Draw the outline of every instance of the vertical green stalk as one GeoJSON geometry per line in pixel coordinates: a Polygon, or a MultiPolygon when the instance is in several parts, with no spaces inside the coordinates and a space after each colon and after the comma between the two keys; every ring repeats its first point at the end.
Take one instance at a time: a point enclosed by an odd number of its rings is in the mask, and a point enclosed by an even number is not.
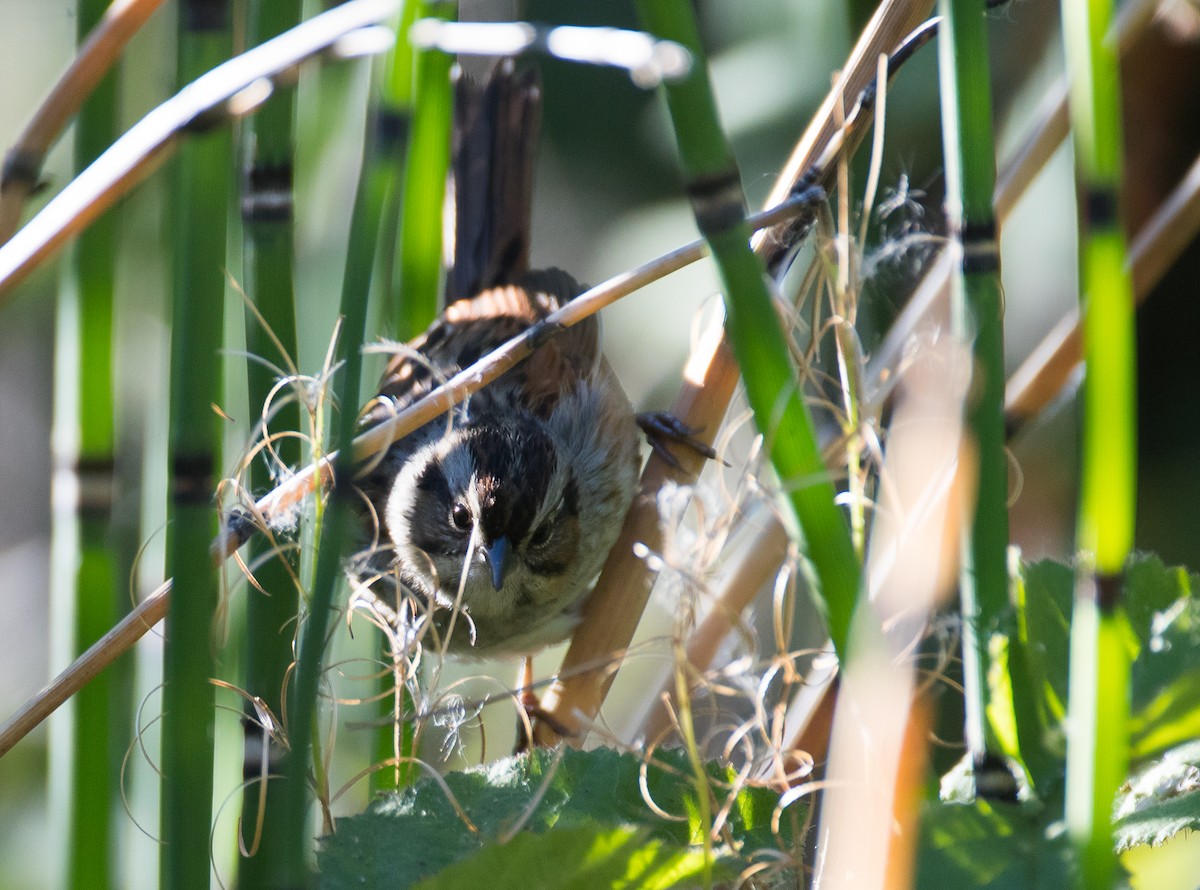
{"type": "MultiPolygon", "coordinates": [[[[69,657],[75,657],[102,636],[117,620],[122,602],[118,563],[111,535],[115,456],[113,325],[115,214],[105,214],[83,233],[73,249],[61,294],[58,348],[65,359],[55,380],[55,405],[72,413],[58,416],[55,423],[74,427],[72,447],[57,454],[63,472],[70,474],[78,497],[55,507],[55,563],[74,566],[65,589],[53,592],[57,603],[74,602],[67,614],[73,615],[69,657]]],[[[108,888],[114,880],[114,827],[112,815],[117,792],[117,766],[123,745],[113,706],[121,685],[118,677],[105,672],[73,697],[69,763],[57,763],[53,770],[66,772],[70,782],[66,797],[66,823],[59,831],[64,846],[65,886],[76,888],[108,888]]],[[[110,72],[98,85],[81,110],[75,126],[75,169],[83,170],[115,139],[117,130],[116,75],[110,72]]],[[[107,9],[106,0],[80,0],[77,19],[77,38],[81,44],[107,9]]]]}
{"type": "MultiPolygon", "coordinates": [[[[383,147],[379,153],[380,175],[389,175],[387,202],[381,224],[382,243],[378,258],[379,280],[387,285],[381,303],[385,309],[380,330],[390,331],[397,327],[423,329],[431,319],[422,320],[419,313],[409,308],[401,290],[390,285],[402,273],[395,263],[396,256],[402,252],[397,237],[404,216],[402,209],[406,194],[405,184],[415,99],[416,57],[408,36],[412,24],[423,10],[424,3],[406,2],[402,7],[397,27],[397,39],[383,66],[384,73],[376,107],[372,110],[383,147]]],[[[374,757],[377,763],[413,755],[412,725],[401,722],[401,715],[409,702],[407,692],[397,686],[395,671],[382,674],[379,684],[379,726],[374,745],[374,757]]],[[[409,772],[407,765],[399,764],[394,768],[371,773],[370,786],[373,792],[392,790],[408,782],[409,772]]],[[[384,664],[394,663],[391,642],[381,633],[381,653],[384,664]]],[[[440,255],[440,239],[432,278],[436,282],[440,255]]]]}
{"type": "MultiPolygon", "coordinates": [[[[405,342],[424,330],[438,313],[442,259],[442,212],[449,161],[453,92],[450,74],[453,58],[436,50],[414,50],[407,36],[413,20],[431,15],[449,16],[454,11],[449,5],[423,1],[404,4],[396,44],[386,63],[382,89],[376,112],[382,147],[376,158],[382,171],[399,171],[399,182],[389,184],[391,213],[399,213],[398,224],[387,219],[391,231],[400,230],[396,247],[383,250],[380,264],[384,282],[392,283],[385,305],[395,307],[394,317],[385,318],[386,328],[395,327],[396,337],[405,342]],[[399,260],[392,268],[393,255],[399,260]]],[[[413,754],[412,727],[396,725],[407,693],[397,687],[394,673],[381,678],[380,727],[374,752],[380,762],[413,754]]],[[[376,791],[392,789],[407,782],[410,770],[404,765],[372,773],[371,786],[376,791]]],[[[387,640],[382,646],[385,661],[393,657],[387,640]]]]}
{"type": "Polygon", "coordinates": [[[977,770],[983,767],[989,753],[998,752],[998,740],[987,715],[991,707],[988,680],[992,667],[988,643],[1008,608],[1007,546],[1009,541],[1007,507],[1008,480],[1003,409],[1005,382],[1003,334],[1003,305],[999,275],[999,254],[992,200],[995,184],[995,161],[985,12],[978,0],[939,0],[939,11],[943,17],[939,54],[948,225],[962,259],[951,276],[953,325],[956,335],[973,343],[975,379],[966,421],[978,455],[978,487],[974,512],[963,542],[961,596],[967,748],[977,770]]]}
{"type": "MultiPolygon", "coordinates": [[[[258,312],[246,312],[246,350],[280,368],[288,368],[298,354],[294,286],[294,198],[293,193],[295,88],[283,85],[248,123],[245,132],[242,208],[245,239],[244,262],[247,292],[258,312]]],[[[299,594],[292,572],[299,560],[287,552],[270,557],[256,570],[256,579],[265,594],[252,587],[246,591],[246,691],[262,699],[278,718],[283,714],[282,690],[292,658],[292,636],[299,594]]],[[[285,818],[276,778],[247,787],[242,808],[242,846],[252,853],[238,865],[240,886],[261,888],[281,867],[285,818]]],[[[249,11],[247,41],[251,46],[277,35],[300,22],[300,0],[254,0],[249,11]]],[[[273,776],[284,755],[268,738],[249,707],[244,722],[246,758],[244,776],[262,776],[262,745],[270,745],[268,768],[273,776]]],[[[286,391],[275,395],[278,409],[261,434],[266,437],[301,429],[301,404],[286,391]]],[[[251,412],[264,406],[276,381],[274,370],[253,360],[246,367],[251,412]]],[[[268,491],[276,482],[267,452],[250,467],[250,485],[256,494],[268,491]]],[[[274,440],[273,451],[282,465],[295,468],[303,459],[299,439],[286,435],[274,440]]],[[[273,547],[263,535],[252,540],[250,558],[256,562],[273,547]]]]}
{"type": "MultiPolygon", "coordinates": [[[[219,420],[212,407],[220,400],[226,234],[231,165],[231,140],[227,130],[193,135],[182,144],[176,161],[172,216],[174,251],[174,294],[170,378],[170,523],[168,533],[168,573],[174,577],[174,588],[166,621],[162,739],[162,883],[166,888],[209,887],[209,828],[212,817],[214,693],[210,680],[216,669],[211,633],[219,582],[208,549],[219,528],[213,500],[215,472],[219,456],[219,420]]],[[[228,2],[190,0],[179,7],[178,82],[186,83],[228,58],[231,49],[228,2]]]]}
{"type": "Polygon", "coordinates": [[[1120,600],[1124,565],[1132,547],[1136,490],[1136,439],[1134,305],[1118,211],[1122,163],[1120,87],[1117,48],[1112,36],[1112,0],[1063,0],[1063,16],[1077,179],[1087,214],[1080,235],[1083,330],[1085,365],[1081,493],[1077,535],[1079,575],[1071,636],[1067,794],[1067,826],[1082,855],[1082,883],[1089,887],[1112,886],[1116,868],[1111,822],[1114,794],[1127,775],[1130,656],[1122,641],[1124,618],[1120,600]]]}
{"type": "Polygon", "coordinates": [[[341,299],[341,339],[338,350],[344,368],[337,389],[338,412],[330,447],[340,452],[334,464],[334,481],[323,517],[311,598],[303,625],[296,670],[288,701],[290,751],[286,776],[287,843],[288,847],[282,884],[289,887],[306,880],[310,851],[308,775],[310,762],[320,776],[321,765],[317,751],[317,699],[328,626],[335,591],[342,574],[342,560],[355,536],[359,515],[353,479],[354,468],[350,446],[357,424],[357,409],[362,397],[362,345],[365,335],[368,301],[380,227],[392,182],[390,157],[396,146],[389,133],[380,131],[378,115],[369,114],[362,163],[355,198],[341,299]]]}
{"type": "Polygon", "coordinates": [[[768,287],[761,262],[749,248],[744,195],[736,164],[719,122],[692,6],[687,0],[638,0],[637,7],[642,26],[657,37],[680,42],[692,55],[692,69],[686,78],[666,84],[665,92],[676,135],[687,187],[698,227],[709,244],[726,292],[727,331],[738,361],[758,427],[768,439],[773,465],[786,487],[804,537],[807,555],[815,569],[830,636],[843,657],[859,585],[860,567],[853,548],[846,519],[835,503],[835,490],[825,468],[768,287]]]}
{"type": "MultiPolygon", "coordinates": [[[[442,215],[448,169],[453,96],[450,74],[453,57],[435,50],[415,51],[414,98],[411,141],[406,159],[403,192],[404,197],[396,287],[400,299],[397,338],[405,342],[423,331],[437,314],[441,267],[442,215]]],[[[448,17],[454,10],[446,3],[422,2],[418,4],[422,16],[448,17]]]]}
{"type": "Polygon", "coordinates": [[[399,316],[398,295],[393,284],[398,279],[399,230],[404,192],[404,176],[412,128],[416,67],[414,50],[408,38],[408,34],[421,9],[422,3],[411,0],[403,3],[396,21],[397,38],[384,63],[376,114],[379,119],[377,125],[395,146],[395,182],[381,221],[381,238],[386,247],[378,252],[377,280],[385,284],[379,303],[380,315],[376,320],[377,329],[384,335],[391,336],[399,316]]]}

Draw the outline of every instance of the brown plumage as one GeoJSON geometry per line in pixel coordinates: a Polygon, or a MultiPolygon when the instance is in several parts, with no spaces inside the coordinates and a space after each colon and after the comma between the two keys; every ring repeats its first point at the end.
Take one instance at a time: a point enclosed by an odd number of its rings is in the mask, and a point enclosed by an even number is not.
{"type": "MultiPolygon", "coordinates": [[[[472,396],[447,418],[435,420],[396,443],[364,483],[380,522],[377,568],[433,606],[427,618],[433,638],[444,640],[457,607],[447,650],[468,655],[524,654],[565,638],[579,621],[578,610],[615,539],[635,489],[639,462],[637,424],[626,395],[599,350],[598,321],[591,317],[541,346],[523,363],[472,396]]],[[[519,284],[493,288],[451,304],[409,351],[394,357],[381,383],[381,402],[372,415],[406,407],[441,382],[546,316],[580,291],[578,284],[559,269],[526,275],[519,284]]]]}

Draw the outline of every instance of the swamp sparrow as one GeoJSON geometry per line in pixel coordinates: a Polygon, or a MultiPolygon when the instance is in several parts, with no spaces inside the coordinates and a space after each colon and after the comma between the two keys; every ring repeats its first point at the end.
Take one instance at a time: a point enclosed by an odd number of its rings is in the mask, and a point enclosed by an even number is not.
{"type": "MultiPolygon", "coordinates": [[[[620,383],[600,352],[598,319],[590,317],[543,344],[522,363],[463,402],[447,416],[434,420],[395,443],[363,482],[379,523],[376,571],[417,595],[418,623],[429,621],[427,644],[444,644],[450,654],[486,656],[523,655],[566,638],[580,621],[580,607],[617,536],[636,487],[639,465],[637,420],[620,383]]],[[[519,284],[494,287],[453,303],[408,350],[395,356],[387,367],[372,420],[409,405],[443,381],[549,314],[583,289],[565,272],[551,270],[524,275],[519,284]]]]}

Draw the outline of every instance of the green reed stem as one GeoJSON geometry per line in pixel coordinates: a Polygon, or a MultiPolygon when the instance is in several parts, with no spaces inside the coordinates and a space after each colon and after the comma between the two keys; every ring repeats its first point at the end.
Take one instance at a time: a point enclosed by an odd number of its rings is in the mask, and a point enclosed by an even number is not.
{"type": "Polygon", "coordinates": [[[860,567],[852,545],[847,522],[834,500],[836,492],[824,465],[796,373],[790,361],[781,325],[759,260],[748,247],[749,230],[745,222],[745,200],[737,167],[719,121],[692,7],[686,0],[638,0],[637,7],[643,28],[658,37],[678,41],[692,53],[693,68],[686,78],[666,84],[665,91],[697,224],[711,248],[726,293],[727,331],[737,357],[756,422],[769,442],[772,461],[785,486],[805,539],[806,553],[815,570],[828,629],[839,654],[844,654],[859,585],[860,567]]]}
{"type": "MultiPolygon", "coordinates": [[[[387,195],[387,177],[379,156],[386,148],[377,130],[377,117],[369,114],[363,160],[355,197],[341,301],[341,340],[338,351],[344,366],[337,387],[338,411],[329,447],[340,452],[334,466],[334,480],[322,521],[311,599],[302,630],[294,681],[289,693],[289,736],[291,744],[286,780],[287,840],[289,852],[285,875],[289,886],[306,880],[310,852],[308,770],[316,756],[317,700],[323,659],[335,591],[342,574],[342,561],[357,534],[355,529],[360,517],[353,479],[354,466],[350,444],[355,433],[362,390],[362,346],[365,335],[368,302],[377,241],[387,195]]],[[[322,765],[315,763],[318,776],[322,765]]]]}
{"type": "MultiPolygon", "coordinates": [[[[439,304],[442,246],[442,216],[450,152],[450,138],[453,109],[453,92],[450,74],[453,58],[436,50],[415,51],[414,98],[411,139],[405,161],[403,208],[400,225],[399,261],[395,289],[399,295],[399,314],[396,336],[404,342],[422,332],[436,316],[439,304]]],[[[419,4],[422,16],[448,17],[453,10],[445,3],[424,2],[419,4]]]]}
{"type": "MultiPolygon", "coordinates": [[[[51,596],[72,618],[69,659],[86,650],[119,619],[122,604],[119,561],[112,537],[115,453],[113,318],[116,217],[108,213],[81,235],[72,252],[61,292],[58,326],[59,372],[55,379],[56,422],[75,428],[72,446],[55,456],[73,476],[78,495],[74,503],[54,508],[54,564],[75,566],[72,573],[55,573],[66,585],[51,596]]],[[[70,759],[51,768],[67,774],[65,823],[57,834],[64,845],[65,885],[83,890],[112,887],[115,879],[115,846],[114,803],[117,799],[119,757],[128,734],[118,722],[117,698],[124,687],[118,674],[106,673],[81,690],[72,700],[71,743],[62,750],[70,759]]],[[[117,137],[116,76],[111,72],[102,79],[80,111],[75,126],[75,168],[81,171],[117,137]]],[[[105,0],[83,0],[78,8],[77,37],[81,44],[107,8],[105,0]]]]}
{"type": "Polygon", "coordinates": [[[1118,55],[1112,35],[1113,3],[1109,0],[1063,0],[1063,16],[1077,179],[1087,213],[1080,232],[1084,357],[1082,470],[1077,542],[1080,564],[1070,650],[1069,724],[1066,813],[1068,829],[1082,856],[1081,884],[1088,887],[1112,886],[1116,873],[1112,821],[1113,797],[1125,778],[1128,764],[1129,652],[1122,640],[1125,619],[1121,605],[1122,571],[1133,544],[1136,491],[1136,439],[1134,302],[1125,241],[1118,214],[1123,155],[1118,55]]]}
{"type": "MultiPolygon", "coordinates": [[[[241,213],[245,239],[243,258],[247,294],[256,311],[246,308],[246,351],[288,372],[298,353],[294,283],[294,163],[295,87],[281,86],[245,128],[241,213]]],[[[282,551],[265,560],[254,574],[261,591],[251,586],[247,591],[246,616],[245,690],[259,697],[278,719],[283,715],[283,687],[292,658],[292,638],[299,600],[295,573],[299,562],[294,552],[282,551]]],[[[269,886],[270,877],[284,869],[286,815],[276,779],[263,779],[245,790],[242,808],[241,844],[253,854],[239,861],[239,884],[244,887],[269,886]]],[[[266,405],[278,373],[260,361],[247,363],[248,402],[253,413],[265,408],[273,412],[261,434],[264,439],[303,428],[300,400],[287,389],[275,394],[273,405],[266,405]]],[[[247,19],[247,41],[252,45],[280,34],[300,22],[300,0],[254,0],[247,19]]],[[[303,461],[301,442],[293,435],[281,435],[250,467],[250,486],[257,495],[270,489],[279,479],[272,461],[293,469],[303,461]]],[[[269,742],[249,705],[244,723],[247,778],[261,773],[261,747],[269,742]]],[[[254,538],[249,556],[256,563],[275,546],[265,535],[254,538]]],[[[284,754],[272,745],[269,764],[278,765],[284,754]]]]}
{"type": "MultiPolygon", "coordinates": [[[[168,531],[168,573],[174,577],[174,588],[166,620],[162,738],[162,884],[170,888],[209,887],[209,827],[212,817],[214,693],[210,680],[216,672],[211,626],[218,597],[218,578],[209,555],[209,545],[217,531],[217,515],[212,501],[219,454],[219,419],[212,407],[220,401],[226,233],[231,167],[231,138],[226,130],[216,130],[184,141],[176,163],[172,220],[174,247],[174,313],[171,348],[170,391],[171,520],[168,531]]],[[[228,58],[231,47],[228,4],[195,0],[182,4],[179,13],[178,80],[185,84],[228,58]]]]}
{"type": "Polygon", "coordinates": [[[984,764],[988,752],[999,752],[999,742],[987,715],[994,707],[988,681],[996,667],[989,654],[989,638],[998,631],[1009,606],[1007,560],[1009,537],[1007,509],[1008,475],[1003,409],[1005,385],[1002,294],[999,276],[999,253],[992,199],[995,187],[995,155],[985,12],[977,0],[940,0],[939,10],[943,17],[939,54],[948,223],[962,257],[951,278],[953,327],[958,336],[973,343],[975,377],[967,413],[968,427],[977,451],[978,478],[974,512],[964,541],[960,591],[963,623],[963,667],[965,691],[967,748],[978,768],[984,764]]]}
{"type": "MultiPolygon", "coordinates": [[[[427,11],[423,2],[408,2],[401,8],[396,43],[384,62],[380,92],[370,113],[376,117],[381,146],[376,156],[377,170],[372,173],[387,196],[381,227],[381,243],[377,260],[378,280],[387,283],[383,297],[384,316],[380,329],[386,332],[400,331],[399,337],[406,339],[427,326],[437,308],[436,284],[440,270],[440,236],[433,254],[409,258],[418,279],[435,282],[435,289],[423,298],[406,299],[405,286],[398,281],[405,272],[404,244],[397,238],[409,209],[407,188],[414,105],[443,101],[438,83],[423,76],[418,94],[418,60],[408,36],[412,23],[427,11]]],[[[395,672],[384,672],[378,686],[380,726],[375,738],[374,755],[376,762],[413,755],[413,727],[399,720],[406,705],[411,705],[407,692],[398,687],[395,672]]],[[[374,771],[369,780],[372,792],[390,791],[408,783],[411,769],[406,761],[393,768],[374,771]]],[[[393,663],[390,642],[381,634],[382,663],[393,663]]],[[[423,142],[428,142],[429,120],[422,120],[423,142]]],[[[448,70],[444,81],[449,88],[448,70]]],[[[424,206],[411,212],[424,212],[424,206]]]]}
{"type": "Polygon", "coordinates": [[[423,5],[417,2],[407,2],[402,5],[397,22],[397,38],[384,63],[379,92],[373,113],[379,117],[378,127],[389,134],[388,139],[395,148],[390,154],[394,159],[393,183],[381,224],[381,248],[378,253],[376,272],[378,282],[384,283],[378,304],[380,315],[375,321],[377,330],[386,337],[393,334],[400,316],[399,293],[393,283],[397,281],[400,247],[399,236],[404,194],[404,176],[412,130],[416,62],[413,48],[407,36],[423,5]]]}

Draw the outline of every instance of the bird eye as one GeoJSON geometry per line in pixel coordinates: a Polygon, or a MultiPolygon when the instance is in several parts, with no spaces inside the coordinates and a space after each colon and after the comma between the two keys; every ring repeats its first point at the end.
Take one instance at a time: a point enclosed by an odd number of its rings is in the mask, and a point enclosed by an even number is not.
{"type": "Polygon", "coordinates": [[[553,522],[548,521],[544,523],[533,533],[529,540],[529,546],[535,548],[543,546],[549,541],[553,530],[553,522]]]}
{"type": "Polygon", "coordinates": [[[456,528],[463,531],[468,530],[471,526],[471,518],[470,511],[465,503],[459,502],[453,506],[451,514],[452,521],[456,528]]]}

